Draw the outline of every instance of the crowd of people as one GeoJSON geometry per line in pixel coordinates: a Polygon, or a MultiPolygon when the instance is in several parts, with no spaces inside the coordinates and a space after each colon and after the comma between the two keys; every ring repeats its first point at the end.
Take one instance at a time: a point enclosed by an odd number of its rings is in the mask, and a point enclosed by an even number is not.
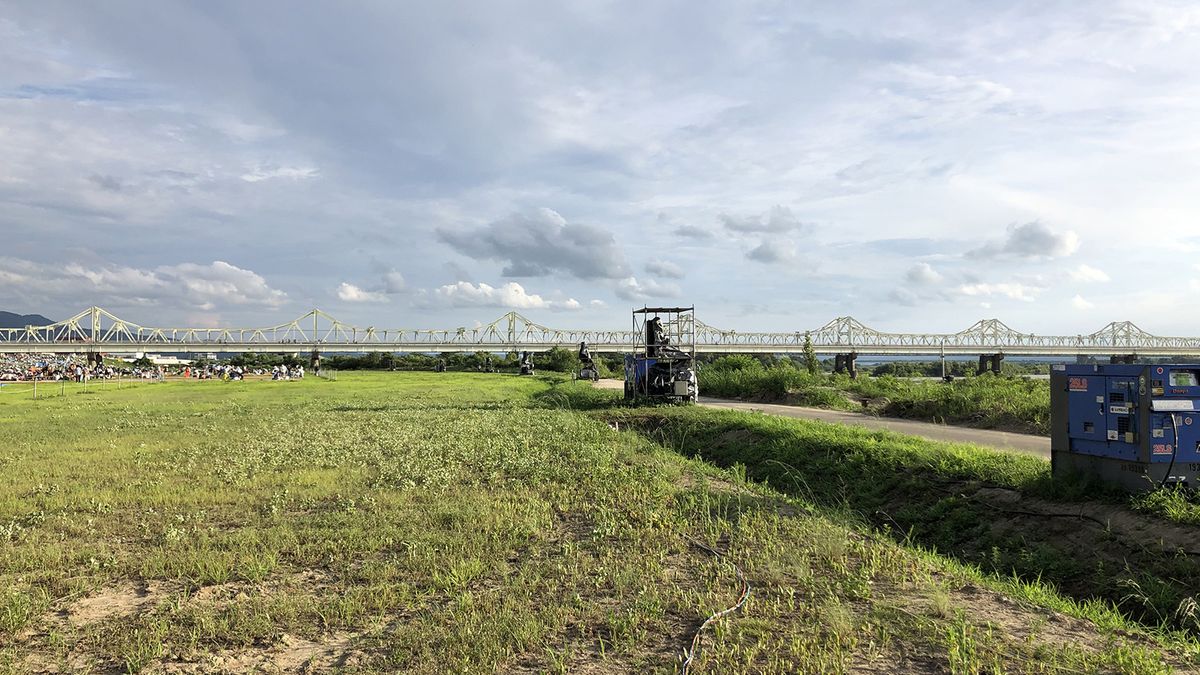
{"type": "Polygon", "coordinates": [[[248,376],[269,377],[273,380],[304,379],[306,369],[301,365],[290,366],[282,365],[252,368],[239,365],[216,363],[195,366],[187,364],[169,366],[157,365],[141,366],[132,364],[116,365],[91,363],[82,355],[23,354],[0,354],[0,382],[53,381],[66,381],[83,382],[98,379],[131,378],[142,379],[163,379],[167,377],[193,379],[243,380],[248,376]]]}
{"type": "Polygon", "coordinates": [[[73,375],[75,366],[87,363],[82,357],[50,355],[20,354],[0,354],[0,381],[21,381],[33,379],[59,379],[55,375],[64,374],[69,370],[73,375]]]}
{"type": "Polygon", "coordinates": [[[129,378],[160,379],[165,375],[161,367],[146,368],[131,366],[117,366],[89,363],[84,356],[74,355],[23,354],[0,354],[0,382],[27,381],[66,381],[82,382],[97,379],[129,378]]]}
{"type": "MultiPolygon", "coordinates": [[[[106,380],[113,377],[143,377],[143,369],[129,368],[115,368],[109,365],[99,365],[88,363],[88,359],[74,354],[63,356],[59,354],[0,354],[0,382],[26,382],[35,380],[84,382],[90,380],[106,380]]],[[[145,376],[155,376],[154,371],[145,376]]]]}
{"type": "Polygon", "coordinates": [[[179,374],[185,378],[233,380],[241,380],[250,375],[261,377],[269,375],[272,380],[280,380],[303,379],[305,371],[303,366],[294,366],[290,368],[285,365],[277,365],[269,369],[263,368],[251,368],[240,365],[228,364],[211,364],[200,368],[184,367],[179,374]]]}
{"type": "Polygon", "coordinates": [[[300,365],[290,368],[286,364],[272,367],[272,380],[279,380],[303,379],[305,374],[304,366],[300,365]]]}

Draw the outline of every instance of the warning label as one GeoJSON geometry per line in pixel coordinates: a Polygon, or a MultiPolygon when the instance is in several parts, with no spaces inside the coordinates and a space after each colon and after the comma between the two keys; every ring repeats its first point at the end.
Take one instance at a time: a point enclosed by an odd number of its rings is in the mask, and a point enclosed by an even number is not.
{"type": "Polygon", "coordinates": [[[1088,382],[1086,377],[1071,377],[1069,380],[1069,391],[1088,391],[1088,382]]]}

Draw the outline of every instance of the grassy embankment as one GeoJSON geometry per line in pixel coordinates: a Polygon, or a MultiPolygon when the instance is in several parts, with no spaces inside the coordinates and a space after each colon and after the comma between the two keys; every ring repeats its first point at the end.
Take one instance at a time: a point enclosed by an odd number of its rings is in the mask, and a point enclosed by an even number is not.
{"type": "MultiPolygon", "coordinates": [[[[496,375],[340,374],[338,382],[180,382],[33,401],[14,396],[0,401],[0,670],[207,672],[311,668],[355,672],[567,671],[591,667],[609,671],[673,672],[701,619],[734,602],[737,586],[731,563],[741,566],[754,589],[749,603],[705,637],[696,668],[708,672],[903,672],[1160,672],[1192,666],[1197,646],[1183,635],[1135,626],[1101,602],[1076,602],[1043,584],[995,579],[950,558],[891,541],[823,493],[798,490],[793,498],[744,479],[750,468],[722,471],[684,457],[643,434],[619,432],[578,405],[609,406],[612,396],[577,385],[496,375]],[[691,537],[728,553],[721,561],[684,538],[691,537]]],[[[656,425],[671,444],[712,421],[764,434],[753,416],[694,410],[604,411],[602,415],[656,425]]],[[[883,450],[902,442],[886,434],[870,442],[883,450]]],[[[816,427],[791,421],[801,437],[816,427]]]]}
{"type": "Polygon", "coordinates": [[[1051,480],[1048,461],[965,445],[938,443],[901,435],[785,418],[696,408],[607,409],[601,414],[641,430],[679,452],[743,471],[747,476],[816,505],[862,518],[903,541],[943,552],[960,561],[992,573],[1050,582],[1066,595],[1082,602],[1102,599],[1135,620],[1166,629],[1200,633],[1200,609],[1196,604],[1200,578],[1200,547],[1193,544],[1200,533],[1200,506],[1184,492],[1164,491],[1134,497],[1095,484],[1051,480]]]}
{"type": "Polygon", "coordinates": [[[701,373],[701,388],[703,395],[866,412],[879,415],[1047,435],[1049,431],[1049,388],[1046,380],[986,375],[958,378],[949,383],[887,376],[850,378],[846,375],[810,374],[787,363],[765,368],[757,361],[743,357],[724,357],[707,366],[701,373]]]}

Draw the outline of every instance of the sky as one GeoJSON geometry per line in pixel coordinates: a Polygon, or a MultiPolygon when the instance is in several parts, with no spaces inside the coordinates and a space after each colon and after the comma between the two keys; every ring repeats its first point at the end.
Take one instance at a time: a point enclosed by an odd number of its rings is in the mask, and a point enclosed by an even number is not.
{"type": "Polygon", "coordinates": [[[346,322],[379,327],[439,328],[487,323],[511,309],[550,327],[624,328],[634,305],[692,304],[705,324],[740,330],[808,330],[847,314],[881,331],[954,332],[989,317],[1031,334],[1084,334],[1121,319],[1160,335],[1199,335],[1200,323],[1190,312],[1200,277],[1200,4],[1156,1],[1039,2],[471,2],[0,2],[0,309],[64,318],[94,304],[148,326],[266,326],[285,322],[316,307],[346,322]]]}

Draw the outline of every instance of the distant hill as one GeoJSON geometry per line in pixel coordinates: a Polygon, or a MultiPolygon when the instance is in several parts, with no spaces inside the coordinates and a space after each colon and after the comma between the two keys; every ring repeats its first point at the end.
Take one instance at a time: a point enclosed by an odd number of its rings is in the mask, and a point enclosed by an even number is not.
{"type": "Polygon", "coordinates": [[[54,321],[38,314],[22,315],[4,311],[0,311],[0,328],[23,328],[30,325],[37,326],[52,324],[54,321]]]}

